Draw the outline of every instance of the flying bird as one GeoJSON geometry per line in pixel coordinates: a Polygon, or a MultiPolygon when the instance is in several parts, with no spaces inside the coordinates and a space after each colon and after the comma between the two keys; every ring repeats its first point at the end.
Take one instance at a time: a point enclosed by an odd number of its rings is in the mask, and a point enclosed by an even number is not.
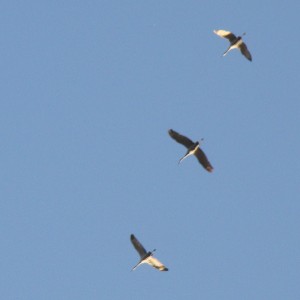
{"type": "MultiPolygon", "coordinates": [[[[231,50],[235,48],[238,48],[245,57],[250,61],[252,61],[252,57],[246,45],[243,41],[241,36],[236,37],[234,34],[228,31],[222,30],[214,30],[214,33],[223,38],[229,39],[230,45],[223,55],[224,56],[231,50]]],[[[244,32],[242,36],[246,34],[244,32]]]]}
{"type": "Polygon", "coordinates": [[[194,154],[197,158],[200,163],[208,172],[212,172],[213,171],[213,167],[212,166],[208,160],[205,154],[199,146],[199,142],[194,142],[192,141],[188,138],[182,135],[171,129],[167,132],[169,132],[169,134],[174,140],[183,145],[188,149],[186,153],[179,161],[179,163],[187,157],[194,154]]]}
{"type": "Polygon", "coordinates": [[[147,252],[140,242],[138,240],[133,234],[131,234],[130,238],[133,245],[135,249],[136,249],[140,256],[140,261],[132,268],[132,272],[134,270],[140,265],[144,263],[146,263],[159,270],[160,271],[168,271],[168,267],[167,269],[160,261],[153,257],[153,252],[157,250],[155,249],[152,251],[147,252]]]}

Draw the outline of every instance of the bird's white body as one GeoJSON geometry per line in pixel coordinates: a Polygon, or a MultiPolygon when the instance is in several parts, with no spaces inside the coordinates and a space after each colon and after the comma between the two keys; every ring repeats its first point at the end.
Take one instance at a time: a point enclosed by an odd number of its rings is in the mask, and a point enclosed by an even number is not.
{"type": "Polygon", "coordinates": [[[157,260],[157,259],[152,256],[152,252],[151,255],[144,259],[140,259],[142,260],[136,265],[132,268],[132,271],[136,269],[136,268],[142,264],[147,264],[153,267],[154,266],[160,270],[165,267],[157,260]]]}

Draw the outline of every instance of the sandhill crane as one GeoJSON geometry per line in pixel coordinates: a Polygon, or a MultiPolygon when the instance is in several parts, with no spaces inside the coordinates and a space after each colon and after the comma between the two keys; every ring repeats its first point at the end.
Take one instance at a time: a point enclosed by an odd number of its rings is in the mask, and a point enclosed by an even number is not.
{"type": "Polygon", "coordinates": [[[140,265],[144,263],[146,263],[157,269],[161,271],[168,271],[168,267],[167,269],[160,261],[153,257],[153,252],[157,250],[155,249],[152,251],[147,252],[140,242],[137,239],[133,234],[131,234],[130,239],[135,249],[136,249],[140,256],[140,261],[132,268],[132,272],[134,270],[140,265]]]}
{"type": "Polygon", "coordinates": [[[194,154],[197,158],[200,163],[208,172],[212,172],[213,171],[213,167],[212,166],[208,160],[205,154],[199,146],[199,142],[194,142],[192,141],[188,138],[182,135],[171,129],[167,132],[169,132],[169,134],[174,140],[183,145],[188,149],[186,153],[179,161],[179,163],[184,159],[189,156],[194,154]]]}
{"type": "MultiPolygon", "coordinates": [[[[214,30],[214,33],[223,38],[229,39],[230,45],[223,55],[224,56],[231,50],[235,48],[238,48],[245,57],[250,61],[252,61],[252,57],[246,45],[243,41],[241,36],[236,37],[234,34],[228,31],[222,30],[214,30]]],[[[242,36],[246,34],[244,32],[242,36]]]]}

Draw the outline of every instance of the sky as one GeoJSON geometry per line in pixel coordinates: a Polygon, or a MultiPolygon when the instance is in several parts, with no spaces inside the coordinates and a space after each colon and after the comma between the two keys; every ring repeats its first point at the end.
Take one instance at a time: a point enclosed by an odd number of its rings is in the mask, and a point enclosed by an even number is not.
{"type": "Polygon", "coordinates": [[[300,300],[300,134],[300,112],[299,39],[298,35],[300,2],[295,0],[287,1],[186,1],[172,0],[150,1],[125,0],[73,1],[27,1],[3,0],[0,5],[1,100],[0,105],[1,151],[0,186],[0,233],[2,242],[0,249],[0,295],[5,300],[66,299],[165,299],[300,300]],[[196,141],[204,138],[201,146],[214,168],[214,172],[207,173],[193,156],[177,164],[187,150],[168,136],[170,127],[196,141]],[[147,250],[157,249],[155,256],[169,268],[169,272],[161,272],[145,264],[130,272],[140,258],[129,240],[133,232],[147,250]],[[229,43],[213,33],[214,28],[229,30],[237,35],[246,34],[243,38],[254,59],[251,63],[235,49],[222,58],[229,43]]]}

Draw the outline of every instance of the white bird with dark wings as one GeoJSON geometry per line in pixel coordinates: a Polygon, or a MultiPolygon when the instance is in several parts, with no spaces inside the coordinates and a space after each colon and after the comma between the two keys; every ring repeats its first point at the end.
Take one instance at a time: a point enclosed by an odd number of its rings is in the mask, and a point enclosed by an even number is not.
{"type": "MultiPolygon", "coordinates": [[[[250,61],[252,61],[252,57],[246,45],[243,41],[241,36],[236,37],[234,34],[228,31],[222,30],[214,30],[214,33],[220,37],[228,39],[230,43],[230,45],[223,55],[224,56],[231,50],[235,48],[238,48],[245,57],[250,61]]],[[[245,34],[246,33],[242,34],[245,35],[245,34]]]]}
{"type": "Polygon", "coordinates": [[[192,141],[188,138],[171,129],[168,132],[170,136],[171,137],[177,142],[183,145],[188,149],[186,153],[179,161],[179,163],[187,157],[191,155],[195,155],[197,158],[199,162],[208,172],[212,172],[213,168],[206,156],[205,154],[199,146],[199,142],[194,142],[192,141]]]}
{"type": "Polygon", "coordinates": [[[167,269],[160,261],[153,257],[153,252],[157,250],[155,249],[152,251],[147,252],[140,242],[137,239],[132,233],[130,237],[130,238],[133,245],[139,254],[141,259],[140,260],[132,269],[133,270],[134,270],[140,265],[144,263],[146,263],[157,269],[161,271],[168,271],[168,267],[167,269]]]}

